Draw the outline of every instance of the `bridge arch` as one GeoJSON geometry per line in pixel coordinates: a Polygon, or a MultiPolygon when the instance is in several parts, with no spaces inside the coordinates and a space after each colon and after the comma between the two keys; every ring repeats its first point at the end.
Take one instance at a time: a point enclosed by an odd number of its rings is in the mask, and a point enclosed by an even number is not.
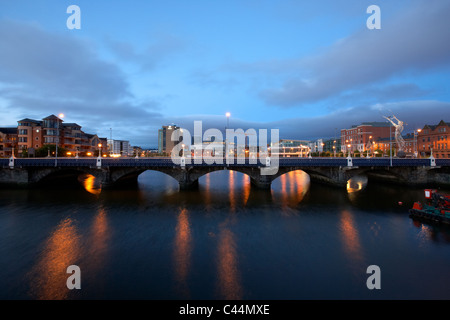
{"type": "Polygon", "coordinates": [[[30,171],[28,179],[31,184],[40,185],[54,185],[60,187],[66,186],[81,185],[79,179],[83,175],[89,174],[95,177],[97,172],[93,171],[88,168],[78,167],[72,168],[48,168],[37,170],[30,171]]]}
{"type": "Polygon", "coordinates": [[[102,186],[106,188],[112,188],[118,186],[130,186],[137,185],[139,176],[145,172],[158,172],[166,175],[172,178],[179,183],[180,176],[180,172],[170,169],[172,168],[151,167],[147,167],[141,168],[133,167],[131,168],[110,168],[110,170],[104,171],[102,179],[102,186]]]}
{"type": "Polygon", "coordinates": [[[198,180],[204,177],[208,174],[213,173],[224,171],[231,171],[240,173],[245,175],[249,177],[251,182],[253,178],[251,170],[247,170],[240,168],[234,168],[232,167],[230,168],[222,166],[212,166],[207,170],[199,170],[195,169],[195,166],[193,169],[189,170],[189,174],[192,180],[198,180]]]}

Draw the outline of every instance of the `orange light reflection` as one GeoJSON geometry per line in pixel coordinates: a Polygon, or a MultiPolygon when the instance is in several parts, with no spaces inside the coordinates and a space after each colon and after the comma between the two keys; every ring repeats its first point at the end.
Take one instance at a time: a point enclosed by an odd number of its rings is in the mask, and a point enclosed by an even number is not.
{"type": "Polygon", "coordinates": [[[186,209],[182,209],[177,219],[174,253],[175,274],[178,285],[181,292],[185,297],[189,296],[189,292],[187,282],[187,275],[188,277],[191,261],[191,233],[189,220],[188,216],[188,212],[186,209]]]}
{"type": "Polygon", "coordinates": [[[66,273],[68,266],[76,264],[80,254],[79,243],[79,236],[73,221],[69,218],[67,218],[58,225],[56,229],[49,237],[36,265],[32,268],[30,280],[31,282],[30,295],[39,300],[62,300],[67,298],[70,291],[66,285],[67,278],[71,275],[66,273]]]}

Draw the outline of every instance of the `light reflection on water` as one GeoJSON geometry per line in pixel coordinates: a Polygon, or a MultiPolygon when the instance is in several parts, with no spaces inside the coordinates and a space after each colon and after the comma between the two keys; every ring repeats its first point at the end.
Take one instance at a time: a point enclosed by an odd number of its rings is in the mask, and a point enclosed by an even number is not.
{"type": "Polygon", "coordinates": [[[59,300],[66,299],[69,292],[66,286],[67,273],[66,272],[67,267],[77,262],[81,253],[80,251],[79,236],[77,229],[72,219],[68,218],[62,221],[49,236],[36,264],[30,274],[31,282],[30,297],[42,300],[59,300]]]}
{"type": "Polygon", "coordinates": [[[101,190],[92,176],[81,178],[86,191],[34,190],[6,191],[0,195],[0,209],[8,209],[0,214],[0,255],[10,257],[7,264],[0,261],[0,266],[9,277],[0,277],[0,286],[9,288],[7,297],[42,299],[104,298],[261,299],[372,298],[371,293],[364,289],[366,264],[378,263],[389,271],[383,281],[399,283],[398,287],[384,287],[383,298],[423,298],[424,291],[429,297],[450,298],[445,290],[436,289],[436,284],[448,279],[430,277],[419,286],[420,290],[404,289],[418,271],[414,266],[415,259],[421,259],[420,269],[426,267],[428,262],[440,271],[450,268],[450,256],[447,246],[450,242],[450,232],[444,228],[425,226],[409,219],[404,208],[397,206],[398,200],[404,201],[406,206],[417,200],[422,191],[407,191],[396,188],[375,188],[362,177],[349,182],[352,190],[340,190],[311,183],[308,175],[301,171],[291,172],[274,180],[270,192],[253,189],[249,177],[236,171],[221,171],[201,176],[198,190],[179,192],[177,181],[159,172],[146,172],[140,176],[138,189],[116,190],[101,190]],[[82,291],[70,292],[66,287],[66,267],[78,263],[82,271],[82,291]],[[330,278],[337,279],[336,283],[330,285],[330,278]],[[23,243],[34,243],[33,248],[23,243]]]}
{"type": "Polygon", "coordinates": [[[357,176],[353,177],[347,181],[347,191],[348,193],[352,193],[364,190],[364,189],[367,185],[368,181],[368,178],[365,176],[357,176]]]}

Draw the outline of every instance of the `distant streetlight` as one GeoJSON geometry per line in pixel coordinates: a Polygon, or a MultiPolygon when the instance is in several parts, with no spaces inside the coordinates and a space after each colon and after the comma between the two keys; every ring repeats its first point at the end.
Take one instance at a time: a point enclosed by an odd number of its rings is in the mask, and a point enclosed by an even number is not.
{"type": "Polygon", "coordinates": [[[418,135],[422,130],[420,129],[418,129],[414,131],[414,151],[416,159],[418,156],[418,152],[419,154],[418,149],[419,151],[418,142],[418,135]]]}
{"type": "Polygon", "coordinates": [[[100,143],[98,144],[99,152],[99,157],[101,157],[101,152],[102,144],[100,143]]]}
{"type": "Polygon", "coordinates": [[[226,131],[229,127],[229,119],[231,115],[230,112],[226,112],[226,115],[225,113],[227,120],[227,125],[225,129],[225,137],[226,139],[225,138],[224,152],[224,156],[226,153],[226,151],[228,147],[228,139],[226,138],[226,131]]]}
{"type": "MultiPolygon", "coordinates": [[[[60,119],[57,119],[57,123],[56,138],[55,145],[56,149],[55,154],[55,167],[57,166],[58,148],[60,134],[59,131],[59,121],[60,119]]],[[[62,113],[61,113],[58,115],[61,119],[64,118],[64,114],[62,113]]]]}
{"type": "Polygon", "coordinates": [[[229,119],[231,115],[230,112],[228,112],[226,113],[227,121],[227,130],[229,127],[229,119]]]}

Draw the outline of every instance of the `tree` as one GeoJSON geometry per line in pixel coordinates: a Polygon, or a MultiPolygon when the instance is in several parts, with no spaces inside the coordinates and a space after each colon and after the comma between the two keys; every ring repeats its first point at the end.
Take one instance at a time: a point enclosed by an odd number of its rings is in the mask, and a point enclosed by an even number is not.
{"type": "MultiPolygon", "coordinates": [[[[52,157],[54,157],[56,153],[56,146],[52,144],[47,144],[35,150],[36,157],[46,157],[49,155],[52,157]]],[[[58,147],[58,157],[66,157],[67,155],[68,150],[62,147],[58,147]]]]}

